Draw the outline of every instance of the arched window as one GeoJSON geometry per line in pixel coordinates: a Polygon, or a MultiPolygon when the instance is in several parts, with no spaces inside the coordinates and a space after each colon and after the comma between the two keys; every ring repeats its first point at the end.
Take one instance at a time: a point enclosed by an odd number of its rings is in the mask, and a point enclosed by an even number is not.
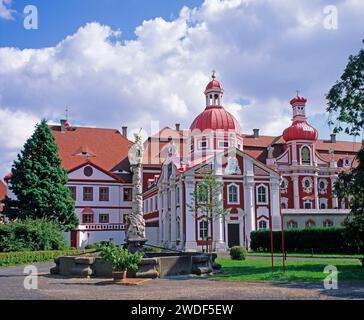
{"type": "Polygon", "coordinates": [[[259,227],[259,229],[267,229],[267,221],[266,220],[263,220],[259,221],[258,225],[259,227]]]}
{"type": "Polygon", "coordinates": [[[328,219],[327,218],[324,222],[323,220],[323,227],[333,227],[333,225],[334,225],[332,220],[328,219]]]}
{"type": "Polygon", "coordinates": [[[305,146],[303,146],[301,150],[301,162],[302,164],[306,164],[310,165],[311,163],[311,155],[309,147],[305,146]]]}
{"type": "Polygon", "coordinates": [[[296,221],[292,220],[291,220],[287,222],[287,228],[289,229],[298,228],[298,223],[296,221]]]}
{"type": "Polygon", "coordinates": [[[309,219],[311,220],[307,220],[305,224],[306,228],[314,227],[316,224],[313,220],[309,219]]]}
{"type": "Polygon", "coordinates": [[[201,222],[200,220],[199,227],[199,233],[200,239],[207,239],[208,235],[208,222],[206,220],[202,220],[201,222]]]}
{"type": "Polygon", "coordinates": [[[263,185],[259,185],[257,189],[257,200],[258,204],[267,204],[267,187],[263,185]]]}
{"type": "Polygon", "coordinates": [[[238,186],[234,184],[232,184],[228,186],[228,203],[231,204],[235,204],[239,203],[238,186]]]}
{"type": "Polygon", "coordinates": [[[284,202],[281,203],[281,208],[284,209],[286,209],[286,203],[284,202]]]}

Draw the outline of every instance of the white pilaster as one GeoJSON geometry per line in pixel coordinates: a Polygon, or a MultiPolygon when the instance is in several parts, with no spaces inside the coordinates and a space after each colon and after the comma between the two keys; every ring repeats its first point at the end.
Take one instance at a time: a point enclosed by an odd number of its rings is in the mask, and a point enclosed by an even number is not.
{"type": "Polygon", "coordinates": [[[191,195],[194,192],[195,184],[194,178],[191,176],[187,176],[185,181],[186,195],[186,203],[184,204],[186,207],[186,224],[185,247],[185,251],[197,251],[198,249],[195,237],[195,214],[193,210],[187,206],[193,204],[193,199],[191,195]]]}
{"type": "Polygon", "coordinates": [[[270,198],[271,202],[270,204],[272,220],[272,227],[273,231],[277,231],[281,230],[281,225],[280,206],[280,202],[279,204],[280,197],[280,193],[279,195],[280,190],[279,186],[279,182],[277,178],[276,177],[272,183],[271,182],[270,189],[270,198]]]}
{"type": "Polygon", "coordinates": [[[292,164],[293,165],[297,165],[298,161],[297,160],[297,147],[296,142],[292,142],[291,147],[292,164]]]}
{"type": "Polygon", "coordinates": [[[293,177],[293,184],[294,202],[294,207],[295,209],[299,209],[300,207],[300,201],[299,203],[300,198],[299,191],[299,186],[298,177],[299,176],[295,175],[293,177]]]}
{"type": "Polygon", "coordinates": [[[176,248],[177,232],[177,226],[176,207],[176,186],[175,181],[171,181],[171,185],[170,183],[171,189],[171,212],[170,210],[171,218],[171,244],[172,248],[176,248]]]}
{"type": "Polygon", "coordinates": [[[331,186],[332,202],[332,206],[333,208],[337,208],[339,207],[338,204],[338,197],[336,195],[335,191],[334,187],[335,189],[335,184],[337,180],[337,177],[333,177],[335,176],[331,177],[331,186]]]}
{"type": "Polygon", "coordinates": [[[319,204],[318,187],[318,181],[317,174],[315,174],[314,179],[314,195],[315,205],[315,209],[320,209],[319,204]]]}

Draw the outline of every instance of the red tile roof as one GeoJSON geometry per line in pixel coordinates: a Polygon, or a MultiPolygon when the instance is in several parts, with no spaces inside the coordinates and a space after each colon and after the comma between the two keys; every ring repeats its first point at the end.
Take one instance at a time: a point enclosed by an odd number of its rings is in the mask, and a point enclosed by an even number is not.
{"type": "MultiPolygon", "coordinates": [[[[7,188],[4,182],[0,180],[0,201],[2,201],[5,197],[7,194],[7,188]]],[[[4,211],[3,210],[3,206],[0,202],[0,212],[4,211]]]]}
{"type": "Polygon", "coordinates": [[[129,171],[130,167],[127,156],[129,148],[132,142],[127,139],[116,129],[91,128],[87,127],[74,127],[67,131],[61,131],[61,127],[57,125],[50,127],[57,143],[59,148],[59,155],[62,161],[63,167],[68,171],[76,167],[81,165],[89,160],[96,165],[106,170],[111,172],[119,170],[124,170],[129,171]],[[83,152],[87,152],[88,156],[79,154],[83,152]]]}

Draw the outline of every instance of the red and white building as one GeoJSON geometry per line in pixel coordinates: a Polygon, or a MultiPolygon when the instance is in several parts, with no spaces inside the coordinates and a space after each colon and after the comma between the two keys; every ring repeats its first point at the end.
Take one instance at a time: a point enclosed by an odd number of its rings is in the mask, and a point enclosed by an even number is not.
{"type": "Polygon", "coordinates": [[[131,201],[132,197],[131,176],[127,154],[132,143],[116,129],[110,129],[75,127],[70,126],[68,121],[62,121],[60,126],[50,126],[59,148],[59,153],[63,167],[68,171],[68,184],[75,202],[75,207],[80,223],[75,231],[71,232],[70,237],[71,245],[78,248],[83,248],[88,244],[106,240],[111,240],[119,244],[124,242],[124,227],[125,216],[131,212],[131,201]]]}
{"type": "MultiPolygon", "coordinates": [[[[256,128],[252,134],[243,134],[238,122],[223,106],[223,88],[214,76],[205,89],[206,103],[205,109],[195,118],[188,130],[182,130],[177,123],[174,129],[166,127],[148,138],[144,143],[143,176],[144,217],[146,221],[148,243],[188,251],[200,250],[206,244],[205,237],[211,237],[209,244],[216,250],[223,250],[234,245],[249,246],[251,231],[264,228],[282,229],[281,220],[286,228],[301,228],[313,226],[336,226],[341,224],[349,212],[347,199],[341,199],[335,196],[332,188],[340,171],[350,169],[361,143],[336,141],[334,134],[327,140],[320,140],[316,129],[309,125],[305,116],[306,98],[297,96],[290,101],[293,115],[292,124],[279,136],[262,136],[256,128]],[[189,209],[193,200],[191,195],[201,179],[201,175],[206,169],[212,170],[224,187],[222,196],[224,208],[230,210],[229,215],[214,220],[212,224],[207,224],[204,216],[189,209]]],[[[50,126],[59,148],[59,155],[68,174],[68,183],[75,201],[75,208],[81,224],[69,235],[72,246],[82,248],[91,243],[111,239],[116,243],[124,243],[125,218],[131,211],[132,187],[132,175],[127,155],[132,142],[127,139],[127,128],[123,127],[121,132],[115,129],[88,128],[71,126],[67,120],[62,120],[60,125],[50,126]]]]}
{"type": "Polygon", "coordinates": [[[146,153],[144,163],[144,210],[150,241],[162,246],[189,251],[200,250],[205,244],[206,236],[211,238],[209,244],[216,250],[225,249],[234,245],[249,246],[249,235],[252,230],[271,228],[279,231],[283,220],[283,228],[301,228],[315,226],[329,227],[341,225],[349,212],[347,199],[339,199],[332,190],[339,172],[350,169],[361,143],[336,141],[334,134],[327,140],[319,140],[317,130],[308,124],[305,112],[307,102],[305,98],[297,96],[290,101],[293,115],[292,124],[279,136],[261,136],[256,128],[252,135],[243,134],[237,121],[223,106],[223,87],[214,77],[204,91],[206,98],[206,106],[204,111],[196,117],[187,131],[180,130],[178,123],[175,129],[165,128],[145,142],[146,153]],[[230,214],[223,218],[215,219],[209,228],[205,216],[190,210],[194,200],[190,197],[201,179],[201,174],[206,168],[212,170],[224,186],[223,195],[223,207],[230,210],[230,214]]]}

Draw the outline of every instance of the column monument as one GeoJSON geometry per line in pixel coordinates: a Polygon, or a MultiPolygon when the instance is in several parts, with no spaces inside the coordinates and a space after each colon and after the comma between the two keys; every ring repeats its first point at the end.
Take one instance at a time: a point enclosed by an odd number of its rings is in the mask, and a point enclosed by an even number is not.
{"type": "Polygon", "coordinates": [[[130,148],[128,153],[128,157],[133,175],[132,183],[133,183],[132,211],[129,217],[126,232],[126,242],[128,246],[129,251],[134,252],[142,249],[142,247],[147,240],[145,232],[145,222],[143,216],[142,182],[142,176],[141,172],[143,152],[144,151],[141,137],[140,132],[134,134],[135,140],[134,144],[130,148]]]}

